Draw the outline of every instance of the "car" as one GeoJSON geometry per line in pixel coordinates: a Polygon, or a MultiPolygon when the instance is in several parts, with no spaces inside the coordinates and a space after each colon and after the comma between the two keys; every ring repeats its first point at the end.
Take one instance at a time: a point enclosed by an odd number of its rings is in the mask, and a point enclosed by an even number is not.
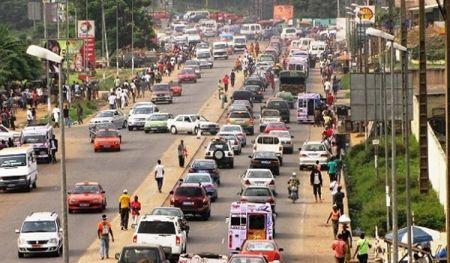
{"type": "Polygon", "coordinates": [[[234,153],[232,148],[228,141],[227,141],[223,139],[217,138],[211,140],[206,148],[205,158],[208,159],[214,159],[216,162],[218,166],[233,168],[234,166],[234,153]]]}
{"type": "Polygon", "coordinates": [[[230,144],[233,149],[235,155],[240,155],[242,152],[242,146],[240,140],[236,134],[220,132],[216,135],[220,138],[227,140],[230,144]]]}
{"type": "Polygon", "coordinates": [[[99,183],[95,182],[79,182],[81,183],[76,183],[72,190],[68,194],[67,199],[68,205],[68,209],[69,213],[73,213],[75,211],[102,211],[106,209],[107,203],[105,191],[99,183]]]}
{"type": "Polygon", "coordinates": [[[284,249],[280,248],[274,240],[247,240],[243,245],[240,253],[246,255],[262,255],[267,258],[268,261],[271,262],[277,261],[282,262],[282,257],[280,252],[284,251],[282,250],[284,249]]]}
{"type": "Polygon", "coordinates": [[[233,103],[238,100],[245,100],[252,104],[254,95],[253,94],[251,91],[241,90],[235,90],[232,94],[231,99],[232,103],[233,103]]]}
{"type": "Polygon", "coordinates": [[[206,221],[210,218],[211,210],[211,201],[204,187],[199,184],[191,184],[183,183],[170,192],[171,197],[170,200],[170,204],[171,206],[180,208],[185,214],[200,215],[202,219],[206,221]]]}
{"type": "Polygon", "coordinates": [[[279,111],[283,121],[287,123],[291,122],[290,121],[290,109],[288,103],[282,99],[276,98],[272,98],[267,101],[264,109],[274,109],[279,111]]]}
{"type": "Polygon", "coordinates": [[[169,113],[159,113],[159,112],[153,114],[147,118],[144,125],[144,129],[145,133],[156,132],[169,132],[168,125],[167,127],[167,122],[169,119],[173,119],[173,115],[169,113]]]}
{"type": "Polygon", "coordinates": [[[225,42],[214,42],[213,45],[213,53],[214,59],[222,58],[226,60],[228,59],[228,44],[225,42]]]}
{"type": "Polygon", "coordinates": [[[7,142],[10,139],[17,145],[20,138],[20,132],[10,130],[6,127],[4,125],[0,124],[0,140],[3,140],[7,142]]]}
{"type": "Polygon", "coordinates": [[[276,205],[276,200],[274,195],[270,188],[263,186],[249,186],[243,190],[241,194],[240,199],[241,202],[262,203],[270,203],[271,205],[272,211],[275,211],[276,205]]]}
{"type": "Polygon", "coordinates": [[[279,175],[280,173],[280,161],[274,152],[269,152],[259,151],[261,152],[256,152],[251,155],[249,155],[250,161],[250,168],[261,168],[268,169],[275,175],[279,175]]]}
{"type": "Polygon", "coordinates": [[[281,98],[282,99],[288,103],[290,109],[293,109],[295,104],[296,99],[292,93],[287,91],[280,91],[282,92],[278,92],[276,95],[277,98],[281,98]]]}
{"type": "Polygon", "coordinates": [[[283,144],[282,146],[280,139],[276,136],[267,134],[263,134],[258,136],[254,142],[253,148],[253,152],[272,152],[278,157],[280,161],[280,165],[282,165],[283,161],[283,144]]]}
{"type": "Polygon", "coordinates": [[[178,82],[181,83],[188,82],[197,83],[197,76],[192,68],[183,68],[178,74],[178,82]]]}
{"type": "Polygon", "coordinates": [[[133,243],[140,244],[150,244],[161,245],[159,246],[170,248],[171,252],[171,257],[176,258],[181,254],[186,252],[187,240],[186,232],[181,227],[178,217],[173,216],[155,215],[150,215],[146,214],[140,218],[138,225],[133,236],[133,243]]]}
{"type": "Polygon", "coordinates": [[[170,83],[169,81],[170,89],[170,90],[172,94],[172,96],[181,96],[182,94],[182,85],[178,82],[171,81],[170,83]]]}
{"type": "Polygon", "coordinates": [[[272,122],[267,124],[265,129],[264,132],[266,134],[270,133],[270,131],[274,131],[278,130],[283,131],[287,131],[289,129],[284,122],[272,122]]]}
{"type": "Polygon", "coordinates": [[[124,263],[139,262],[142,260],[148,260],[154,263],[170,263],[166,255],[170,255],[169,247],[164,248],[160,245],[156,245],[144,244],[139,245],[127,245],[123,247],[120,253],[116,253],[115,258],[119,261],[116,263],[124,263]]]}
{"type": "Polygon", "coordinates": [[[246,172],[242,175],[241,180],[241,191],[246,188],[250,186],[265,186],[269,188],[276,196],[276,190],[275,179],[273,174],[270,169],[254,168],[250,168],[246,170],[246,172]]]}
{"type": "Polygon", "coordinates": [[[322,168],[325,168],[330,158],[330,153],[326,148],[325,144],[319,141],[306,141],[303,145],[299,150],[299,166],[300,170],[306,167],[312,167],[316,165],[316,161],[318,161],[322,168]]]}
{"type": "Polygon", "coordinates": [[[182,178],[184,179],[180,179],[182,183],[191,183],[196,184],[194,183],[200,184],[204,187],[207,193],[210,197],[211,201],[216,201],[218,197],[218,191],[217,186],[213,179],[212,178],[209,173],[188,173],[182,178]]]}
{"type": "Polygon", "coordinates": [[[244,130],[247,134],[252,135],[254,134],[254,120],[251,114],[247,111],[233,111],[228,114],[227,119],[227,124],[232,124],[241,125],[244,130]]]}
{"type": "Polygon", "coordinates": [[[17,147],[9,147],[5,148],[0,151],[0,190],[6,191],[12,189],[23,189],[28,192],[37,188],[38,166],[33,147],[30,144],[17,147]]]}
{"type": "Polygon", "coordinates": [[[266,72],[268,70],[273,66],[272,64],[266,61],[258,61],[255,65],[255,66],[258,72],[259,71],[266,72]]]}
{"type": "Polygon", "coordinates": [[[96,136],[93,143],[94,145],[94,151],[96,152],[106,150],[120,151],[121,147],[121,139],[120,134],[116,131],[118,130],[110,129],[106,129],[102,130],[98,130],[96,133],[96,136]]]}
{"type": "Polygon", "coordinates": [[[183,211],[179,208],[175,207],[157,207],[152,210],[151,215],[161,215],[177,217],[181,226],[182,230],[186,231],[186,236],[190,235],[189,234],[190,226],[189,228],[188,222],[184,215],[183,211]]]}
{"type": "Polygon", "coordinates": [[[295,137],[291,135],[289,131],[283,130],[271,130],[269,133],[269,135],[274,135],[278,137],[281,142],[281,143],[283,146],[283,153],[292,154],[294,150],[294,144],[292,140],[295,137]]]}
{"type": "Polygon", "coordinates": [[[201,77],[201,74],[200,63],[197,65],[186,65],[185,63],[185,68],[189,68],[193,69],[198,79],[202,78],[201,77]]]}
{"type": "Polygon", "coordinates": [[[263,102],[264,98],[263,89],[261,86],[257,85],[247,85],[241,88],[243,89],[243,90],[252,92],[253,94],[253,101],[262,102],[263,102]]]}
{"type": "MultiPolygon", "coordinates": [[[[232,104],[233,105],[241,105],[245,106],[250,113],[253,114],[253,105],[252,101],[244,100],[234,100],[232,104]]],[[[247,92],[249,91],[244,91],[247,92]]]]}
{"type": "Polygon", "coordinates": [[[152,106],[140,106],[130,111],[129,116],[127,122],[128,126],[128,130],[131,131],[135,129],[140,129],[144,128],[146,120],[156,111],[156,107],[152,106]]]}
{"type": "Polygon", "coordinates": [[[152,86],[152,91],[151,100],[153,103],[166,102],[170,104],[173,103],[173,98],[170,84],[166,83],[159,83],[152,86]]]}
{"type": "Polygon", "coordinates": [[[33,148],[37,161],[44,161],[50,164],[51,160],[50,140],[53,136],[55,134],[54,130],[52,126],[47,124],[48,125],[34,125],[28,126],[22,129],[20,137],[20,145],[29,144],[33,148]]]}
{"type": "Polygon", "coordinates": [[[220,185],[220,174],[219,170],[215,161],[211,159],[194,159],[196,160],[192,161],[189,169],[189,173],[206,173],[210,174],[213,179],[217,184],[218,185],[220,185]]]}
{"type": "Polygon", "coordinates": [[[264,256],[260,255],[250,255],[238,254],[234,254],[236,255],[232,255],[228,262],[229,263],[269,263],[269,261],[264,256]]]}
{"type": "Polygon", "coordinates": [[[270,123],[277,122],[281,122],[282,120],[280,114],[278,110],[270,109],[263,109],[261,113],[260,120],[260,132],[263,132],[268,124],[270,123]]]}
{"type": "Polygon", "coordinates": [[[228,113],[229,113],[237,111],[245,111],[250,113],[251,114],[252,114],[244,104],[231,104],[228,108],[228,113]]]}
{"type": "Polygon", "coordinates": [[[200,115],[196,114],[183,114],[181,115],[177,115],[175,118],[167,120],[167,126],[172,134],[182,133],[183,132],[196,134],[200,131],[209,133],[213,135],[217,134],[219,130],[219,124],[209,121],[204,117],[200,115]]]}
{"type": "Polygon", "coordinates": [[[220,129],[219,133],[232,133],[236,135],[239,139],[241,143],[242,147],[245,147],[247,143],[246,136],[246,134],[241,125],[223,125],[220,129]]]}
{"type": "Polygon", "coordinates": [[[114,124],[117,129],[126,128],[127,126],[127,118],[121,111],[117,110],[103,110],[99,112],[90,120],[90,125],[102,123],[110,123],[114,124]]]}
{"type": "Polygon", "coordinates": [[[20,229],[16,229],[15,232],[19,235],[17,243],[18,245],[18,257],[22,258],[26,255],[47,254],[45,255],[62,256],[63,237],[61,229],[60,219],[55,212],[33,212],[27,216],[22,224],[20,229]]]}

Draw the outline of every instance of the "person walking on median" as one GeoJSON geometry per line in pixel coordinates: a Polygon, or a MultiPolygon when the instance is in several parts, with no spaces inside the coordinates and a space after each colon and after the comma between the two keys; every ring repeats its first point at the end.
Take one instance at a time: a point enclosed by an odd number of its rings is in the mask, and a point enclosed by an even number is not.
{"type": "Polygon", "coordinates": [[[109,236],[111,236],[112,243],[113,241],[114,243],[114,238],[111,225],[107,220],[107,218],[106,214],[102,214],[102,221],[98,223],[97,232],[98,237],[100,241],[100,258],[102,261],[105,257],[109,259],[109,236]]]}
{"type": "Polygon", "coordinates": [[[221,99],[221,94],[223,93],[223,89],[224,89],[222,85],[222,80],[219,79],[217,87],[219,99],[221,99]]]}
{"type": "Polygon", "coordinates": [[[51,160],[54,164],[55,163],[57,162],[56,157],[56,153],[58,150],[58,140],[57,140],[55,135],[53,133],[52,137],[49,142],[50,143],[51,153],[51,160]]]}
{"type": "Polygon", "coordinates": [[[59,122],[61,113],[59,108],[56,104],[52,111],[53,118],[54,124],[55,129],[57,126],[59,129],[59,122]]]}
{"type": "Polygon", "coordinates": [[[69,114],[69,110],[68,105],[65,105],[63,110],[64,124],[64,125],[69,127],[70,129],[71,123],[71,122],[69,114]]]}
{"type": "Polygon", "coordinates": [[[235,71],[233,68],[230,74],[230,83],[232,88],[234,88],[236,75],[235,72],[235,71]]]}
{"type": "Polygon", "coordinates": [[[155,180],[156,180],[159,193],[163,193],[162,192],[161,190],[163,185],[163,181],[165,170],[164,172],[164,167],[161,163],[161,160],[159,160],[158,159],[157,164],[154,169],[155,180]]]}
{"type": "Polygon", "coordinates": [[[179,146],[178,144],[177,150],[178,156],[179,166],[183,168],[185,164],[185,159],[187,156],[187,150],[184,144],[184,142],[185,141],[181,140],[179,146]]]}
{"type": "Polygon", "coordinates": [[[83,124],[82,115],[83,117],[83,109],[81,105],[80,104],[79,102],[77,105],[76,114],[77,112],[77,120],[78,124],[83,124]]]}
{"type": "Polygon", "coordinates": [[[326,224],[329,224],[330,219],[331,219],[333,231],[333,237],[336,238],[338,232],[339,220],[339,219],[341,215],[336,205],[333,205],[332,210],[326,222],[326,224]]]}
{"type": "Polygon", "coordinates": [[[131,203],[131,208],[132,222],[131,227],[134,228],[137,226],[138,221],[140,214],[141,207],[141,203],[139,202],[137,194],[136,196],[135,194],[134,199],[131,203]]]}
{"type": "Polygon", "coordinates": [[[330,178],[330,182],[335,181],[337,181],[337,163],[334,158],[330,158],[332,159],[327,163],[329,178],[330,178]]]}
{"type": "Polygon", "coordinates": [[[27,121],[28,126],[32,125],[34,120],[33,115],[31,108],[28,108],[26,113],[27,121]]]}
{"type": "Polygon", "coordinates": [[[315,198],[315,202],[318,202],[319,199],[322,203],[321,191],[322,183],[323,183],[322,176],[320,170],[317,169],[317,167],[314,167],[310,174],[310,182],[313,187],[313,191],[315,198]]]}
{"type": "Polygon", "coordinates": [[[338,186],[337,188],[337,192],[333,195],[333,203],[335,204],[342,215],[344,214],[344,206],[343,201],[345,197],[345,193],[342,192],[342,186],[338,186]]]}
{"type": "Polygon", "coordinates": [[[229,80],[229,76],[227,75],[225,75],[222,81],[223,81],[224,87],[224,91],[227,92],[228,90],[229,80]]]}
{"type": "Polygon", "coordinates": [[[347,245],[347,251],[345,256],[346,262],[350,262],[351,258],[352,239],[352,235],[350,231],[348,230],[348,226],[347,224],[343,224],[342,226],[342,230],[340,234],[342,235],[342,239],[347,245]]]}
{"type": "Polygon", "coordinates": [[[119,207],[120,219],[121,230],[127,230],[128,228],[129,212],[130,214],[131,199],[129,195],[128,196],[128,192],[125,188],[125,190],[123,190],[123,194],[119,197],[119,207]]]}
{"type": "Polygon", "coordinates": [[[353,258],[358,254],[358,259],[359,263],[367,263],[368,261],[368,255],[369,249],[371,246],[371,245],[367,239],[365,239],[365,235],[366,234],[362,233],[360,235],[360,240],[358,240],[356,249],[353,258]]]}
{"type": "Polygon", "coordinates": [[[337,237],[337,241],[336,239],[332,244],[332,248],[335,252],[335,262],[338,263],[344,263],[345,261],[345,256],[348,250],[348,247],[344,240],[343,241],[342,236],[340,233],[337,237]]]}

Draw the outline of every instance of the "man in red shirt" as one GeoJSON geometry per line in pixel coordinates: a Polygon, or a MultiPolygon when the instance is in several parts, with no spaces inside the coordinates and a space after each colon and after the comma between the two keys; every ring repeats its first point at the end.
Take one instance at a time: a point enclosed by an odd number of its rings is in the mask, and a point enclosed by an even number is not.
{"type": "Polygon", "coordinates": [[[227,75],[225,75],[222,81],[224,85],[224,89],[226,93],[228,89],[229,80],[229,76],[227,75]]]}
{"type": "Polygon", "coordinates": [[[97,231],[98,237],[100,241],[100,258],[102,261],[105,257],[109,259],[109,237],[110,235],[113,243],[114,239],[111,224],[107,221],[107,217],[104,213],[104,215],[102,215],[102,221],[98,223],[97,231]]]}
{"type": "Polygon", "coordinates": [[[329,92],[327,96],[327,105],[331,107],[334,103],[334,96],[332,92],[329,92]]]}
{"type": "Polygon", "coordinates": [[[337,240],[334,241],[331,246],[335,253],[335,262],[338,263],[344,263],[345,261],[345,257],[347,249],[347,245],[344,240],[343,242],[342,235],[343,234],[338,234],[337,236],[337,240]]]}

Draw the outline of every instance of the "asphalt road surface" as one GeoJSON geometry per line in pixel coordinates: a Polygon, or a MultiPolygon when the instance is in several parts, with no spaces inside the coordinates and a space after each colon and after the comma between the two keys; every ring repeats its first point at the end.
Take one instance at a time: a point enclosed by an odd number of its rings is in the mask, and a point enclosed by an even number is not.
{"type": "MultiPolygon", "coordinates": [[[[121,152],[103,153],[94,153],[93,148],[88,139],[88,127],[74,127],[66,129],[68,158],[67,165],[68,190],[76,183],[84,181],[95,181],[101,183],[107,193],[108,201],[108,207],[106,212],[111,219],[118,213],[117,201],[124,187],[132,194],[153,168],[157,160],[173,142],[175,138],[172,134],[146,134],[142,131],[134,131],[122,130],[123,142],[121,152]]],[[[22,262],[31,259],[17,259],[17,235],[13,231],[20,227],[25,217],[32,211],[54,211],[60,214],[61,201],[59,189],[60,181],[59,164],[55,165],[40,164],[39,168],[38,189],[29,193],[19,192],[0,192],[0,253],[2,257],[1,262],[22,262]]],[[[230,72],[236,57],[232,56],[228,61],[216,60],[213,69],[202,70],[202,77],[197,84],[183,84],[183,96],[175,98],[173,104],[158,106],[162,112],[169,112],[175,115],[185,113],[196,113],[216,89],[218,79],[230,72]]],[[[96,224],[99,220],[100,213],[69,214],[70,252],[70,261],[74,263],[96,238],[96,224]]],[[[50,258],[38,257],[30,260],[34,262],[60,262],[62,258],[50,258]]],[[[222,193],[225,197],[226,187],[222,193]]],[[[214,219],[219,220],[216,214],[214,219]]]]}

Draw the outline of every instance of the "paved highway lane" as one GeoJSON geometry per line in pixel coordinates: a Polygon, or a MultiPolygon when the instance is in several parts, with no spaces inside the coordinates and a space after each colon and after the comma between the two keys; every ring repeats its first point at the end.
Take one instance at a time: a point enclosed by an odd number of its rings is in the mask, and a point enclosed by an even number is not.
{"type": "MultiPolygon", "coordinates": [[[[122,130],[123,138],[122,152],[109,153],[94,153],[92,146],[89,142],[87,127],[74,127],[67,129],[68,157],[67,168],[69,189],[74,183],[87,180],[100,182],[106,190],[108,198],[107,213],[111,219],[118,213],[117,200],[123,189],[127,189],[132,193],[153,168],[156,161],[168,147],[178,137],[168,134],[146,134],[142,131],[134,131],[122,130]]],[[[38,190],[28,193],[0,193],[0,252],[2,256],[2,262],[22,262],[17,257],[16,235],[14,229],[19,228],[26,215],[33,211],[55,211],[59,214],[61,202],[59,192],[59,165],[50,165],[44,164],[39,166],[38,190]]],[[[159,105],[161,111],[175,114],[190,113],[196,113],[216,89],[217,81],[226,73],[230,72],[235,56],[231,56],[228,61],[216,61],[213,70],[203,70],[202,77],[197,84],[183,84],[183,96],[175,98],[174,103],[169,105],[159,105]]],[[[101,213],[69,215],[69,225],[71,262],[75,262],[96,237],[96,224],[100,218],[101,213]]],[[[32,262],[60,262],[61,258],[33,258],[32,262]]]]}

